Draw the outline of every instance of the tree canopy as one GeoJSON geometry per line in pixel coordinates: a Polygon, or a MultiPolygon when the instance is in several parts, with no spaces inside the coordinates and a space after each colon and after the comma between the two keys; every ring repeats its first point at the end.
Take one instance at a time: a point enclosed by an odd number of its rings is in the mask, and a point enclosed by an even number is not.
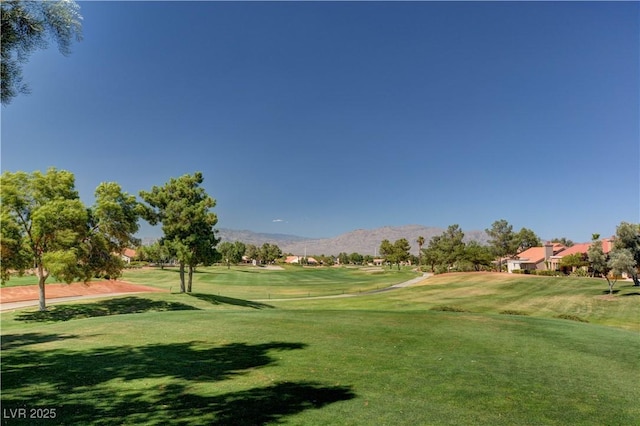
{"type": "Polygon", "coordinates": [[[217,216],[209,210],[216,206],[216,201],[206,193],[200,185],[205,181],[201,172],[197,172],[192,175],[186,174],[178,178],[172,178],[163,186],[155,186],[149,191],[141,191],[140,196],[147,203],[143,210],[143,218],[153,225],[161,222],[163,233],[162,244],[166,245],[177,258],[180,268],[180,292],[191,292],[193,270],[197,264],[211,264],[215,259],[216,254],[215,247],[219,240],[216,236],[214,227],[217,223],[217,216]],[[185,288],[185,267],[188,267],[188,282],[185,288]]]}
{"type": "Polygon", "coordinates": [[[625,249],[628,253],[623,256],[624,257],[630,256],[630,264],[625,272],[627,272],[633,280],[635,286],[640,286],[640,281],[638,275],[638,269],[640,266],[640,224],[634,224],[626,222],[622,222],[616,229],[616,236],[614,240],[614,253],[625,249]]]}
{"type": "Polygon", "coordinates": [[[246,248],[245,244],[239,241],[233,242],[226,241],[222,242],[218,245],[217,251],[221,254],[223,262],[227,265],[229,270],[231,264],[237,264],[242,260],[242,256],[245,254],[246,248]]]}
{"type": "Polygon", "coordinates": [[[399,270],[401,262],[406,262],[410,257],[410,244],[407,239],[401,238],[392,243],[386,239],[382,241],[379,250],[380,255],[384,257],[387,262],[391,265],[396,264],[399,270]]]}
{"type": "Polygon", "coordinates": [[[47,48],[49,39],[53,39],[57,43],[59,51],[64,55],[70,54],[71,43],[74,39],[78,41],[82,40],[82,17],[79,12],[79,5],[73,0],[40,1],[4,0],[0,6],[2,43],[0,44],[1,56],[0,66],[1,92],[0,100],[2,104],[8,104],[20,93],[29,93],[28,86],[23,83],[22,70],[22,64],[26,62],[34,50],[47,48]]]}
{"type": "Polygon", "coordinates": [[[9,279],[11,270],[22,272],[32,267],[39,281],[39,310],[46,310],[45,283],[50,274],[68,283],[77,279],[88,280],[94,276],[108,275],[117,278],[123,266],[119,253],[133,241],[133,235],[137,230],[138,213],[135,198],[123,192],[117,183],[103,183],[96,189],[96,204],[87,210],[75,189],[75,178],[71,172],[50,168],[46,173],[4,172],[0,184],[2,225],[0,229],[0,244],[2,255],[2,281],[9,279]]]}

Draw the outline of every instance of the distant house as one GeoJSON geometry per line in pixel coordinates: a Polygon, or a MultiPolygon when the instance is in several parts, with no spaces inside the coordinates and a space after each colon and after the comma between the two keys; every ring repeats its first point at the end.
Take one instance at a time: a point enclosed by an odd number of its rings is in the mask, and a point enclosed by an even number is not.
{"type": "MultiPolygon", "coordinates": [[[[591,242],[587,243],[579,243],[567,248],[555,255],[550,257],[550,270],[557,270],[561,269],[560,264],[563,258],[569,255],[578,254],[587,255],[588,251],[592,244],[591,242]]],[[[613,238],[606,238],[602,240],[602,246],[604,254],[609,253],[613,248],[613,238]]]]}
{"type": "Polygon", "coordinates": [[[126,248],[121,254],[121,258],[125,263],[130,264],[132,260],[136,257],[137,253],[135,249],[126,248]]]}
{"type": "Polygon", "coordinates": [[[381,258],[377,258],[373,259],[373,265],[377,266],[381,266],[385,263],[385,259],[381,258]]]}
{"type": "Polygon", "coordinates": [[[511,273],[515,270],[554,270],[550,268],[551,258],[566,249],[564,245],[557,243],[550,243],[550,242],[541,247],[532,247],[518,254],[517,259],[509,259],[507,262],[507,268],[509,273],[511,273]]]}
{"type": "MultiPolygon", "coordinates": [[[[507,260],[507,264],[508,272],[511,273],[515,270],[551,270],[553,271],[560,270],[560,263],[563,257],[577,253],[586,254],[592,243],[579,243],[570,247],[566,247],[559,243],[547,243],[542,247],[532,247],[518,254],[517,258],[507,260]]],[[[602,239],[603,251],[606,255],[613,249],[613,239],[602,239]]]]}

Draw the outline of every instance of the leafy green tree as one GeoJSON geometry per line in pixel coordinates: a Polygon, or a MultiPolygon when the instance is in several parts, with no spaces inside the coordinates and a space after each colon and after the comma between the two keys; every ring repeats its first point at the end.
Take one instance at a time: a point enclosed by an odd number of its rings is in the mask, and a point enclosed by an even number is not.
{"type": "Polygon", "coordinates": [[[232,242],[225,241],[218,244],[217,250],[221,255],[223,261],[227,266],[229,270],[231,263],[236,263],[233,260],[235,256],[235,248],[232,242]]]}
{"type": "Polygon", "coordinates": [[[410,258],[410,245],[407,239],[402,238],[392,243],[386,239],[382,241],[379,250],[380,255],[385,258],[391,268],[393,264],[397,265],[398,269],[400,269],[400,263],[405,262],[410,258]]]}
{"type": "Polygon", "coordinates": [[[246,246],[243,242],[239,241],[236,241],[232,244],[234,244],[236,255],[236,262],[234,263],[237,263],[241,262],[246,252],[246,246]]]}
{"type": "Polygon", "coordinates": [[[161,241],[157,241],[150,245],[141,247],[139,253],[142,259],[153,263],[160,266],[162,270],[165,264],[170,260],[171,253],[168,247],[164,245],[161,241]]]}
{"type": "Polygon", "coordinates": [[[379,253],[389,264],[391,269],[392,264],[396,263],[395,249],[392,243],[389,240],[385,239],[381,243],[379,249],[379,253]]]}
{"type": "Polygon", "coordinates": [[[393,245],[394,255],[396,263],[399,271],[400,268],[400,263],[409,261],[410,255],[410,244],[407,239],[403,238],[395,241],[393,245]]]}
{"type": "Polygon", "coordinates": [[[230,265],[239,263],[241,261],[246,249],[244,243],[238,241],[233,243],[225,241],[219,244],[217,250],[222,256],[223,261],[227,264],[228,269],[230,269],[230,265]]]}
{"type": "Polygon", "coordinates": [[[427,248],[422,250],[422,257],[426,264],[431,266],[431,272],[442,272],[449,271],[457,262],[461,261],[468,260],[465,251],[464,234],[459,225],[455,224],[448,227],[441,235],[432,237],[427,248]]]}
{"type": "Polygon", "coordinates": [[[506,220],[502,219],[501,220],[495,221],[490,228],[485,230],[489,237],[489,244],[492,249],[494,254],[498,259],[499,271],[502,271],[502,262],[503,258],[517,254],[513,243],[514,241],[514,236],[513,227],[506,220]]]}
{"type": "Polygon", "coordinates": [[[599,238],[599,234],[594,234],[592,238],[592,242],[588,249],[587,254],[588,260],[594,277],[595,276],[607,276],[610,269],[607,262],[607,256],[604,254],[603,249],[602,242],[599,238]]]}
{"type": "Polygon", "coordinates": [[[589,265],[589,263],[586,255],[582,253],[574,253],[574,254],[563,256],[559,264],[562,269],[568,270],[572,270],[581,268],[589,265]]]}
{"type": "Polygon", "coordinates": [[[268,243],[264,243],[259,250],[259,254],[258,256],[261,261],[267,264],[274,263],[278,259],[282,257],[282,252],[278,245],[268,243]]]}
{"type": "Polygon", "coordinates": [[[520,231],[514,234],[513,239],[513,243],[511,249],[515,252],[512,254],[516,254],[532,247],[538,247],[542,245],[540,238],[531,230],[523,227],[520,231]]]}
{"type": "Polygon", "coordinates": [[[47,47],[49,38],[56,40],[60,52],[64,55],[70,54],[70,47],[73,39],[80,41],[82,37],[82,18],[79,13],[79,7],[75,1],[68,0],[50,1],[35,1],[5,0],[0,5],[2,42],[0,46],[0,53],[1,57],[0,66],[1,93],[0,100],[2,104],[7,105],[20,93],[30,93],[27,85],[22,82],[22,64],[26,62],[33,51],[47,47]]]}
{"type": "Polygon", "coordinates": [[[613,294],[613,287],[617,279],[617,277],[625,273],[630,274],[636,270],[636,263],[630,250],[625,248],[623,249],[614,249],[611,253],[607,265],[613,275],[610,279],[608,274],[606,277],[609,287],[609,293],[613,294]]]}
{"type": "Polygon", "coordinates": [[[640,286],[640,281],[638,275],[638,267],[640,267],[640,224],[635,224],[624,222],[622,222],[616,229],[616,236],[614,240],[614,251],[626,249],[629,253],[634,261],[634,267],[629,268],[627,272],[633,280],[635,286],[640,286]]]}
{"type": "Polygon", "coordinates": [[[123,266],[118,253],[133,241],[132,234],[137,231],[137,203],[132,197],[122,192],[117,184],[111,183],[101,184],[96,191],[96,204],[88,210],[81,201],[75,188],[75,179],[71,172],[50,168],[46,173],[4,172],[0,184],[2,224],[1,228],[2,280],[8,279],[10,270],[21,272],[33,267],[38,280],[39,292],[39,310],[46,311],[45,282],[51,275],[68,283],[78,279],[87,280],[96,275],[118,276],[123,266]]]}
{"type": "Polygon", "coordinates": [[[180,269],[180,292],[191,292],[193,271],[197,264],[211,264],[215,259],[216,254],[215,247],[219,240],[216,236],[214,227],[217,223],[217,216],[211,210],[216,204],[215,200],[207,194],[201,186],[204,180],[202,172],[197,172],[192,175],[187,174],[177,178],[172,178],[162,187],[154,186],[149,192],[141,191],[140,196],[147,203],[144,207],[143,218],[153,225],[161,222],[164,235],[161,241],[175,253],[180,269]],[[188,284],[185,289],[185,267],[188,267],[188,284]]]}
{"type": "Polygon", "coordinates": [[[345,252],[341,252],[338,256],[338,260],[339,264],[344,265],[350,264],[349,263],[349,255],[345,252]]]}
{"type": "Polygon", "coordinates": [[[259,261],[259,251],[258,247],[253,244],[247,244],[245,250],[245,255],[246,255],[248,259],[257,261],[258,259],[259,261]]]}
{"type": "Polygon", "coordinates": [[[350,263],[352,263],[356,265],[359,265],[363,263],[363,261],[364,257],[360,254],[356,252],[349,254],[349,259],[350,263]]]}
{"type": "Polygon", "coordinates": [[[490,268],[494,259],[493,254],[491,250],[488,246],[482,245],[476,241],[471,241],[465,245],[464,252],[464,259],[473,265],[474,270],[479,271],[484,269],[482,268],[490,268]]]}
{"type": "Polygon", "coordinates": [[[115,278],[120,275],[124,265],[119,255],[126,248],[139,243],[133,236],[139,229],[138,221],[140,212],[140,207],[134,196],[123,192],[119,184],[112,182],[106,182],[99,185],[95,192],[96,203],[88,212],[89,227],[88,234],[85,238],[83,262],[83,266],[85,270],[85,281],[93,275],[115,278]]]}
{"type": "Polygon", "coordinates": [[[440,253],[440,261],[449,269],[453,267],[456,262],[464,258],[465,250],[465,243],[463,242],[464,234],[459,225],[455,224],[456,225],[450,225],[446,231],[441,236],[438,246],[440,253]]]}
{"type": "Polygon", "coordinates": [[[440,252],[439,248],[441,236],[433,236],[429,241],[427,248],[422,249],[422,259],[424,263],[430,267],[431,272],[436,273],[436,267],[440,262],[440,252]]]}
{"type": "Polygon", "coordinates": [[[22,272],[32,266],[38,279],[39,293],[39,310],[46,311],[45,283],[50,274],[63,277],[70,282],[78,275],[78,250],[86,233],[87,221],[87,210],[79,199],[72,173],[50,169],[44,174],[38,171],[29,174],[24,172],[3,173],[0,188],[3,224],[2,229],[2,252],[13,252],[14,256],[2,259],[2,279],[9,278],[9,268],[22,272]],[[8,232],[8,245],[5,246],[4,232],[8,232]]]}

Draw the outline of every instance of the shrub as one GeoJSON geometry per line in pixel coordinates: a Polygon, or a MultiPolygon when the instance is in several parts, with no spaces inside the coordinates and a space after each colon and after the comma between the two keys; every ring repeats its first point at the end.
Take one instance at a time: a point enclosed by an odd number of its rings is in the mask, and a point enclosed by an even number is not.
{"type": "Polygon", "coordinates": [[[524,312],[515,310],[505,310],[500,312],[501,315],[513,315],[524,316],[528,316],[528,314],[524,312]]]}
{"type": "Polygon", "coordinates": [[[542,276],[561,276],[563,275],[561,271],[545,270],[531,270],[530,273],[535,275],[542,276]]]}
{"type": "Polygon", "coordinates": [[[582,268],[580,268],[570,273],[570,276],[577,277],[588,277],[589,275],[588,271],[582,268]]]}
{"type": "Polygon", "coordinates": [[[453,312],[471,312],[460,307],[454,306],[435,306],[437,307],[433,307],[430,309],[434,311],[453,312]]]}
{"type": "Polygon", "coordinates": [[[554,317],[556,318],[563,319],[580,322],[588,323],[589,321],[575,315],[565,314],[561,314],[554,317]]]}

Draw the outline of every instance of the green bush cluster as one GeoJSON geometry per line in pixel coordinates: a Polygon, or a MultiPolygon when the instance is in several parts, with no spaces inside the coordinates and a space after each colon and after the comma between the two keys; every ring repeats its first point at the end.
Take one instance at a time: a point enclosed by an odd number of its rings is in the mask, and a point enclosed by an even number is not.
{"type": "Polygon", "coordinates": [[[570,273],[570,276],[575,277],[586,277],[590,276],[587,270],[583,268],[579,268],[574,271],[570,273]]]}
{"type": "Polygon", "coordinates": [[[145,266],[149,266],[149,262],[143,261],[131,261],[130,263],[126,264],[125,263],[125,268],[130,269],[136,269],[141,268],[145,266]]]}
{"type": "Polygon", "coordinates": [[[510,310],[505,310],[500,312],[501,315],[513,315],[524,316],[528,316],[528,313],[522,312],[524,311],[510,310]]]}
{"type": "Polygon", "coordinates": [[[430,309],[434,311],[453,312],[471,312],[460,307],[454,306],[435,306],[437,307],[433,307],[430,309]]]}
{"type": "Polygon", "coordinates": [[[520,269],[516,269],[518,270],[513,270],[512,273],[517,274],[533,275],[544,276],[561,276],[566,275],[561,272],[562,271],[542,270],[534,270],[520,269]]]}
{"type": "Polygon", "coordinates": [[[579,317],[575,315],[567,314],[561,314],[554,317],[556,318],[563,319],[580,322],[588,323],[589,321],[583,318],[579,317]]]}

